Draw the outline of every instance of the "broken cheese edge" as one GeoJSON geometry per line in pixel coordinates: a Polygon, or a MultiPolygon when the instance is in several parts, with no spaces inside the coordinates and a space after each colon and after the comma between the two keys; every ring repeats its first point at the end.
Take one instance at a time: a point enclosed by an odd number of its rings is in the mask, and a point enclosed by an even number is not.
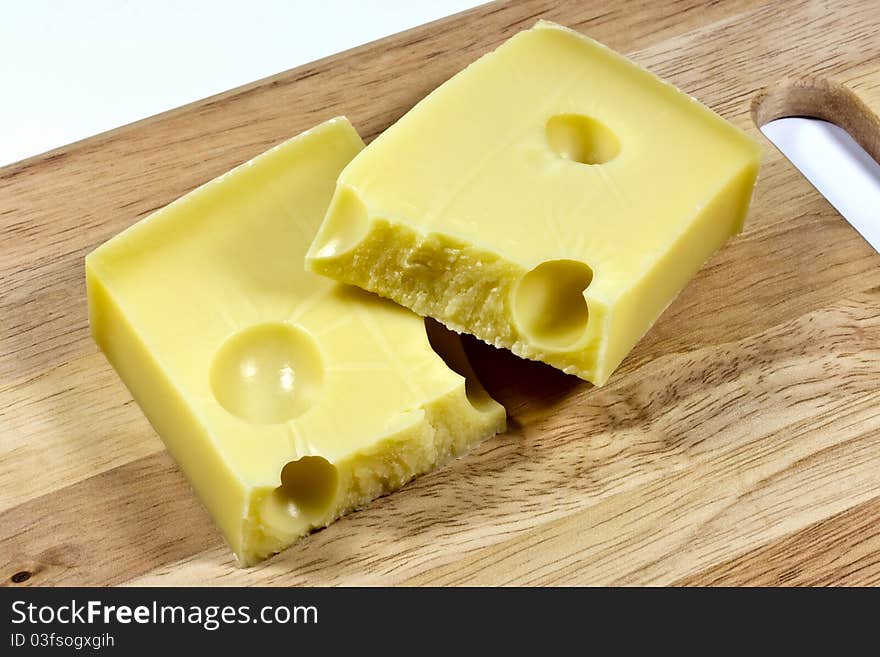
{"type": "Polygon", "coordinates": [[[480,386],[455,335],[440,329],[427,336],[425,320],[390,302],[304,271],[302,257],[326,210],[339,172],[364,145],[346,118],[326,122],[282,144],[197,189],[124,231],[87,256],[86,267],[90,327],[93,335],[213,517],[242,566],[251,565],[291,544],[294,540],[459,455],[505,427],[505,412],[480,386]]]}
{"type": "Polygon", "coordinates": [[[373,291],[450,327],[527,358],[540,360],[601,386],[708,257],[742,227],[757,176],[761,149],[754,140],[690,97],[597,42],[564,27],[543,21],[520,33],[439,87],[373,142],[342,173],[328,213],[305,259],[309,270],[373,291]]]}

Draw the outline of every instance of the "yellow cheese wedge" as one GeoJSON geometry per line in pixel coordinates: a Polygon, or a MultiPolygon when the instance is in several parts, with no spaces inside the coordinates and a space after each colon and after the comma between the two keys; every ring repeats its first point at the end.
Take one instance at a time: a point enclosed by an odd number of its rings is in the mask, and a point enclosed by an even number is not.
{"type": "Polygon", "coordinates": [[[327,208],[339,172],[364,146],[346,119],[334,119],[284,143],[162,209],[101,246],[85,259],[92,334],[120,375],[217,522],[241,564],[248,565],[284,548],[298,537],[394,489],[504,428],[505,413],[476,382],[454,334],[436,334],[449,365],[430,347],[424,319],[388,301],[304,271],[303,256],[327,208]]]}
{"type": "Polygon", "coordinates": [[[342,173],[329,212],[306,258],[310,270],[365,288],[524,357],[540,360],[601,385],[711,253],[742,227],[758,171],[761,149],[752,139],[691,98],[607,48],[575,32],[550,23],[543,22],[519,34],[442,85],[366,148],[342,173]]]}

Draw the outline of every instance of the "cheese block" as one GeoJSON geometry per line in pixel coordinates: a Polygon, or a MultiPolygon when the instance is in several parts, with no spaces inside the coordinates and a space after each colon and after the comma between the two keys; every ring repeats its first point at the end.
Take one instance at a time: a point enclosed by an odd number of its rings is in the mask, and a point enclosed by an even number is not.
{"type": "Polygon", "coordinates": [[[561,26],[541,21],[532,29],[520,33],[439,87],[366,148],[343,170],[327,215],[306,259],[310,270],[376,292],[451,327],[601,385],[704,261],[743,225],[759,168],[760,148],[751,138],[682,92],[593,40],[561,26]]]}
{"type": "Polygon", "coordinates": [[[505,428],[505,411],[488,396],[472,373],[455,334],[435,332],[433,350],[422,318],[388,301],[305,271],[302,258],[328,206],[338,173],[364,146],[347,119],[334,119],[284,143],[172,203],[107,242],[86,258],[90,325],[94,337],[190,481],[243,565],[249,565],[284,548],[298,537],[406,483],[505,428]]]}

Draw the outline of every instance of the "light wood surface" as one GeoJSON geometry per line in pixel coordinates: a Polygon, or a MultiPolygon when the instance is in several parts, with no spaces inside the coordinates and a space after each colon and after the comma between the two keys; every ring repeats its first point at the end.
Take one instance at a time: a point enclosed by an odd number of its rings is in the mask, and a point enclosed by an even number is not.
{"type": "Polygon", "coordinates": [[[880,13],[874,0],[769,2],[765,0],[571,3],[530,0],[487,6],[356,49],[0,170],[0,578],[7,584],[877,584],[880,571],[880,257],[759,133],[754,121],[802,111],[841,120],[877,155],[880,96],[880,13]],[[82,258],[95,246],[162,205],[291,135],[334,115],[345,114],[369,140],[450,75],[541,16],[571,26],[627,54],[712,107],[765,143],[765,160],[747,229],[708,263],[602,389],[469,340],[466,346],[486,386],[509,410],[510,428],[469,455],[336,523],[256,568],[241,571],[163,446],[88,335],[82,258]]]}

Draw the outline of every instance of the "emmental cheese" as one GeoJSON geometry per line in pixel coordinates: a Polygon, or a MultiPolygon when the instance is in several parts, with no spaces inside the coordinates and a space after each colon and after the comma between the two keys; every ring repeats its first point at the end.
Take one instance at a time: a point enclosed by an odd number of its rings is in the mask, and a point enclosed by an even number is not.
{"type": "Polygon", "coordinates": [[[91,253],[86,260],[91,332],[189,479],[243,565],[249,565],[284,548],[295,539],[456,456],[505,426],[505,412],[479,386],[453,333],[438,333],[432,338],[449,365],[431,348],[423,319],[396,304],[304,271],[303,256],[328,206],[339,172],[364,146],[347,120],[335,119],[290,140],[156,212],[91,253]]]}
{"type": "Polygon", "coordinates": [[[743,226],[758,171],[761,149],[751,138],[690,97],[597,42],[558,25],[544,22],[522,32],[439,87],[358,155],[341,174],[329,212],[306,258],[310,270],[374,291],[453,328],[601,385],[707,258],[743,226]]]}

